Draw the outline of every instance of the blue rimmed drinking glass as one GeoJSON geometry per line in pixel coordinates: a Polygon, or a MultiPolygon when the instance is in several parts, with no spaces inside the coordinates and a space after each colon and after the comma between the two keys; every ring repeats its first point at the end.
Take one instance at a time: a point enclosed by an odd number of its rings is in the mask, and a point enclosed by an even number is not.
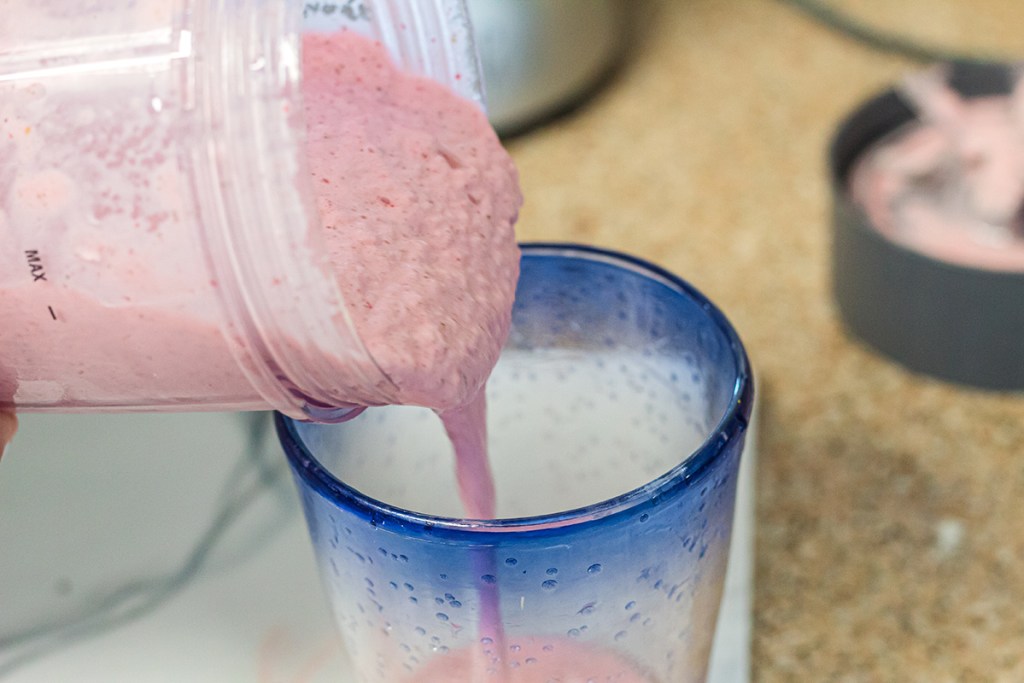
{"type": "Polygon", "coordinates": [[[509,341],[488,387],[489,440],[498,493],[498,521],[460,519],[452,455],[438,418],[427,410],[405,407],[373,408],[347,424],[303,424],[278,415],[278,433],[295,475],[326,592],[356,671],[362,683],[457,681],[600,681],[678,683],[704,680],[725,573],[739,462],[754,393],[749,365],[740,339],[721,312],[689,284],[655,266],[628,256],[578,245],[525,245],[509,341]]]}

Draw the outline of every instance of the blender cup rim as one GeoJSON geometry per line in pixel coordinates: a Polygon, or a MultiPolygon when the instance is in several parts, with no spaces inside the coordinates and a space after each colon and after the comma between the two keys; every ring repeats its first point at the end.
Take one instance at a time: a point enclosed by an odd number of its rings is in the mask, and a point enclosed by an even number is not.
{"type": "Polygon", "coordinates": [[[660,267],[637,257],[606,249],[570,243],[534,243],[522,244],[523,257],[560,255],[607,263],[631,270],[666,286],[698,304],[710,322],[726,340],[730,348],[736,377],[728,406],[702,443],[672,468],[655,479],[618,496],[577,508],[535,516],[486,520],[463,519],[423,514],[388,504],[370,497],[339,480],[324,467],[308,449],[296,429],[297,420],[279,413],[275,414],[276,429],[282,446],[294,470],[308,486],[336,504],[370,520],[378,526],[399,525],[407,532],[422,532],[437,537],[449,536],[463,538],[467,534],[523,532],[541,534],[569,527],[575,528],[614,516],[641,513],[643,509],[657,505],[660,497],[679,487],[689,488],[702,482],[702,475],[729,447],[734,440],[742,437],[749,423],[753,400],[754,385],[748,357],[738,334],[723,313],[702,293],[683,279],[660,267]]]}

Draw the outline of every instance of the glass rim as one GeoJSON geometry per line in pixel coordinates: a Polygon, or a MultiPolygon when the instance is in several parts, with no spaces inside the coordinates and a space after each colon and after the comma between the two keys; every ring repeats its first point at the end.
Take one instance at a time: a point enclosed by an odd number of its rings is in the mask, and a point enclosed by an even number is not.
{"type": "Polygon", "coordinates": [[[639,258],[607,249],[570,243],[533,242],[521,244],[523,255],[565,256],[606,263],[627,269],[664,285],[698,304],[729,345],[736,370],[736,377],[728,406],[702,443],[670,469],[652,480],[617,496],[567,510],[533,516],[486,520],[466,519],[425,514],[392,505],[366,495],[335,477],[309,450],[296,430],[297,420],[279,413],[275,413],[275,424],[280,443],[294,471],[314,490],[337,505],[371,520],[378,526],[394,526],[440,538],[489,533],[536,533],[580,526],[616,515],[636,512],[657,505],[662,496],[680,487],[687,488],[744,433],[749,423],[754,391],[753,379],[747,354],[738,334],[723,313],[702,293],[683,279],[658,266],[639,258]]]}

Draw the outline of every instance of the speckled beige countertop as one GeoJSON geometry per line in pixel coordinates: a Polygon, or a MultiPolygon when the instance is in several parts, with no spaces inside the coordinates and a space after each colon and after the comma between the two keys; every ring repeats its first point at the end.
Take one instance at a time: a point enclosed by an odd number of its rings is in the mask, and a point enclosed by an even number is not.
{"type": "MultiPolygon", "coordinates": [[[[740,329],[761,379],[763,404],[758,482],[754,681],[1024,681],[1024,393],[999,395],[967,390],[911,374],[846,338],[829,292],[829,195],[823,154],[839,117],[913,65],[909,61],[872,52],[817,25],[775,0],[630,0],[640,19],[635,48],[615,78],[578,112],[509,142],[522,174],[526,201],[519,228],[522,239],[572,240],[621,249],[658,262],[690,280],[719,303],[740,329]]],[[[950,48],[1024,57],[1024,3],[1019,0],[844,0],[842,8],[865,21],[950,48]]]]}

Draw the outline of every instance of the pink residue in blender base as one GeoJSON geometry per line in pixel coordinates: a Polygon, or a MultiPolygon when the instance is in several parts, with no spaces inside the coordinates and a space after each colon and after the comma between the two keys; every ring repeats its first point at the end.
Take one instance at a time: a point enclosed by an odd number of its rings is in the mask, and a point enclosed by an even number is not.
{"type": "Polygon", "coordinates": [[[918,113],[918,118],[871,147],[856,164],[850,180],[851,197],[862,206],[876,229],[894,241],[930,257],[975,268],[1006,271],[1024,271],[1024,76],[1019,79],[1010,95],[963,98],[947,85],[943,69],[934,69],[907,77],[899,91],[918,113]]]}

